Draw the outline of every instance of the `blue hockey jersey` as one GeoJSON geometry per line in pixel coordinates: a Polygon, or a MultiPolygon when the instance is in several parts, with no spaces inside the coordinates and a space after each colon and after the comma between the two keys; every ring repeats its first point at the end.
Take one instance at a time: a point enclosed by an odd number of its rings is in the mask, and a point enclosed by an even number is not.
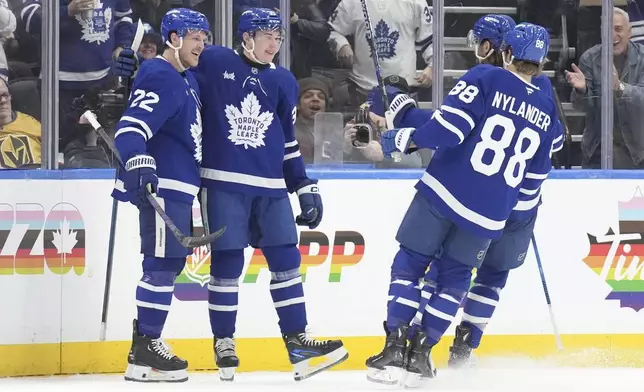
{"type": "MultiPolygon", "coordinates": [[[[454,221],[457,225],[478,235],[493,238],[500,236],[511,211],[515,208],[521,189],[538,190],[550,171],[552,148],[557,131],[557,113],[555,103],[535,85],[526,82],[517,75],[507,70],[489,65],[478,65],[466,73],[450,92],[438,110],[434,112],[431,120],[416,130],[412,138],[418,148],[434,148],[436,152],[426,171],[416,186],[419,192],[430,200],[443,215],[454,221]]],[[[533,203],[533,209],[541,199],[537,196],[525,201],[526,207],[533,203]]]]}
{"type": "Polygon", "coordinates": [[[203,117],[204,125],[203,140],[205,147],[201,172],[204,185],[213,185],[219,189],[253,195],[262,195],[276,197],[286,196],[287,192],[293,192],[306,178],[305,166],[295,136],[294,127],[298,94],[298,85],[293,75],[287,70],[273,64],[259,66],[231,49],[219,46],[210,46],[204,50],[200,57],[199,66],[193,71],[199,84],[203,105],[203,117]]]}
{"type": "MultiPolygon", "coordinates": [[[[510,215],[509,220],[526,220],[531,218],[537,211],[538,207],[541,203],[541,182],[535,182],[527,181],[525,187],[521,187],[517,204],[510,215]]],[[[409,127],[419,127],[423,125],[432,114],[434,110],[426,110],[414,108],[409,108],[394,118],[394,126],[398,128],[409,127]]],[[[532,83],[542,92],[552,99],[554,99],[552,85],[549,78],[544,75],[532,78],[532,83]]],[[[552,153],[558,152],[563,148],[564,136],[564,129],[557,116],[556,125],[552,149],[552,153]]],[[[396,100],[403,102],[409,101],[407,95],[398,95],[391,104],[392,108],[396,106],[396,100]]]]}
{"type": "MultiPolygon", "coordinates": [[[[68,7],[72,0],[50,0],[60,2],[60,53],[59,76],[62,89],[87,89],[101,85],[109,74],[112,64],[113,51],[118,47],[124,48],[130,46],[136,29],[132,22],[132,13],[129,0],[97,0],[91,20],[85,20],[79,15],[69,16],[68,7]]],[[[33,35],[41,35],[42,19],[41,0],[27,0],[20,14],[20,18],[27,32],[33,35]]]]}
{"type": "MultiPolygon", "coordinates": [[[[159,183],[157,193],[159,197],[191,203],[198,192],[200,183],[199,166],[201,159],[201,108],[198,85],[190,73],[179,73],[164,57],[158,56],[143,63],[134,81],[128,107],[119,122],[115,136],[115,144],[124,162],[138,154],[148,154],[155,158],[159,183]]],[[[128,201],[124,190],[122,181],[118,179],[113,196],[122,201],[128,201]]]]}

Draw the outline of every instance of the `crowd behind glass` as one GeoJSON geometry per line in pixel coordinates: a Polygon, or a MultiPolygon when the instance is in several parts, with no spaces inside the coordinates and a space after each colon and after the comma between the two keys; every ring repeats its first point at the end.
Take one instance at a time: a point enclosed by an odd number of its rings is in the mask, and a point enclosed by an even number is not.
{"type": "MultiPolygon", "coordinates": [[[[383,119],[368,113],[368,94],[376,82],[371,56],[355,38],[366,33],[359,0],[50,0],[60,3],[58,22],[51,31],[45,31],[43,0],[0,0],[0,134],[0,167],[4,169],[24,169],[46,167],[40,156],[48,141],[57,142],[55,160],[58,168],[109,168],[113,162],[102,142],[88,126],[78,124],[78,118],[87,109],[95,110],[106,129],[113,131],[124,109],[123,81],[111,75],[112,62],[122,48],[130,45],[139,18],[144,24],[146,32],[139,50],[141,60],[152,58],[163,51],[163,38],[158,34],[160,19],[171,7],[192,7],[207,15],[213,27],[215,43],[236,46],[235,21],[247,7],[289,8],[281,13],[290,26],[277,62],[289,68],[298,80],[300,88],[296,135],[307,164],[324,166],[386,169],[424,168],[431,158],[431,151],[414,152],[398,163],[384,157],[377,138],[385,125],[383,119]],[[43,35],[59,35],[59,54],[58,91],[53,94],[42,87],[42,49],[43,35]],[[45,133],[53,135],[53,128],[41,126],[43,105],[52,105],[58,112],[58,137],[42,138],[45,133]],[[375,137],[369,145],[355,148],[352,141],[356,123],[368,123],[375,137]],[[82,37],[70,34],[69,25],[81,24],[82,37]],[[94,12],[80,12],[88,2],[94,4],[94,12]]],[[[643,0],[615,0],[610,38],[602,40],[602,9],[601,0],[443,0],[444,22],[440,23],[444,49],[443,66],[435,71],[433,0],[366,0],[369,7],[376,9],[390,2],[404,1],[410,4],[406,21],[373,20],[375,36],[384,76],[398,75],[421,108],[431,109],[435,75],[443,75],[442,92],[447,95],[458,77],[477,63],[473,50],[467,44],[467,33],[478,18],[489,13],[509,13],[517,22],[526,21],[543,25],[551,32],[551,47],[545,72],[551,79],[559,102],[560,116],[568,131],[566,147],[552,160],[555,168],[602,168],[602,121],[610,110],[601,102],[602,69],[601,42],[609,42],[613,47],[612,92],[612,153],[604,167],[616,169],[638,169],[644,167],[644,46],[644,22],[638,6],[643,0]],[[415,45],[402,45],[400,34],[412,34],[415,45]]]]}

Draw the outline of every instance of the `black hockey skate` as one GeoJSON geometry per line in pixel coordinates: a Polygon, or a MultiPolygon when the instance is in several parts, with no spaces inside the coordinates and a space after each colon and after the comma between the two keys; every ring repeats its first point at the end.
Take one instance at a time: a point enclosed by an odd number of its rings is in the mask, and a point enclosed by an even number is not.
{"type": "Polygon", "coordinates": [[[233,381],[234,379],[236,369],[239,365],[239,360],[235,351],[235,341],[231,338],[215,339],[214,340],[215,361],[219,371],[220,381],[233,381]]]}
{"type": "Polygon", "coordinates": [[[373,382],[390,385],[394,385],[398,383],[401,377],[404,366],[405,353],[407,345],[407,340],[410,327],[407,325],[401,325],[396,330],[389,332],[385,322],[382,323],[385,330],[386,336],[384,348],[379,354],[369,357],[366,362],[367,369],[367,379],[373,382]]]}
{"type": "Polygon", "coordinates": [[[448,361],[448,366],[451,368],[456,369],[473,366],[474,364],[472,353],[471,340],[471,326],[461,324],[456,327],[453,345],[449,349],[450,353],[448,361]]]}
{"type": "Polygon", "coordinates": [[[405,370],[407,371],[406,378],[404,383],[406,388],[418,388],[424,386],[428,379],[436,377],[437,372],[431,356],[431,351],[432,347],[427,340],[427,334],[423,331],[418,330],[410,340],[407,350],[405,364],[405,370]]]}
{"type": "Polygon", "coordinates": [[[306,333],[296,333],[283,336],[284,341],[289,355],[289,359],[294,369],[294,380],[301,381],[330,368],[344,361],[348,358],[348,353],[344,347],[342,341],[338,340],[319,341],[309,337],[306,333]],[[318,365],[310,366],[309,361],[314,358],[325,358],[326,360],[318,365]]]}
{"type": "Polygon", "coordinates": [[[131,349],[128,356],[128,366],[125,375],[125,380],[139,382],[183,382],[188,380],[188,374],[187,372],[188,362],[182,359],[173,354],[169,347],[162,338],[154,339],[139,333],[138,324],[136,318],[133,322],[133,339],[131,349]]]}

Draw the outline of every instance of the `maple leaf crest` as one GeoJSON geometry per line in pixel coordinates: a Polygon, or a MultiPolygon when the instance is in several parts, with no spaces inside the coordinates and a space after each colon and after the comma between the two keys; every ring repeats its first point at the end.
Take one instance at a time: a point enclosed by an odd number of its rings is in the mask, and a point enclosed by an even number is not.
{"type": "Polygon", "coordinates": [[[58,254],[71,254],[75,245],[78,243],[77,237],[77,232],[70,229],[70,223],[65,217],[61,224],[60,229],[54,232],[52,242],[55,247],[56,247],[58,254]]]}
{"type": "Polygon", "coordinates": [[[185,266],[184,271],[185,275],[189,280],[202,286],[209,282],[210,276],[209,270],[205,273],[200,273],[201,269],[210,258],[210,251],[208,250],[208,246],[200,246],[202,247],[195,248],[190,256],[190,260],[185,266]]]}
{"type": "Polygon", "coordinates": [[[190,132],[195,144],[195,150],[194,157],[197,162],[201,163],[202,159],[202,121],[199,109],[197,107],[196,112],[196,122],[192,124],[190,128],[190,132]]]}
{"type": "Polygon", "coordinates": [[[230,134],[228,138],[236,145],[242,145],[247,149],[250,147],[256,148],[261,146],[265,146],[264,140],[266,132],[273,120],[274,116],[270,111],[263,112],[260,103],[255,94],[251,91],[241,103],[241,110],[233,105],[227,105],[225,111],[228,122],[231,128],[229,132],[230,134]]]}
{"type": "Polygon", "coordinates": [[[84,20],[80,14],[75,15],[75,18],[81,26],[82,34],[81,39],[91,43],[101,44],[108,41],[110,37],[110,27],[112,19],[112,9],[108,6],[104,11],[100,9],[94,9],[95,16],[90,20],[84,20]],[[103,12],[103,20],[99,21],[97,13],[103,12]]]}
{"type": "Polygon", "coordinates": [[[375,36],[374,42],[378,57],[384,59],[390,59],[396,56],[396,46],[400,37],[400,32],[396,31],[390,31],[390,27],[382,18],[377,24],[374,32],[375,36]]]}

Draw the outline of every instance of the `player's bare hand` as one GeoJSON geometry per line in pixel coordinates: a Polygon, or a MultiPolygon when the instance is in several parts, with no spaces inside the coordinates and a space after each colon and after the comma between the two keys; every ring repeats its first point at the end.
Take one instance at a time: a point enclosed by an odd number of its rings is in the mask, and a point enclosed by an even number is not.
{"type": "Polygon", "coordinates": [[[292,13],[294,14],[292,15],[290,20],[291,24],[294,24],[298,22],[299,18],[299,17],[296,13],[292,13]]]}
{"type": "Polygon", "coordinates": [[[429,66],[424,69],[422,73],[415,78],[416,81],[420,86],[425,87],[429,87],[432,83],[432,67],[429,67],[429,66]]]}
{"type": "Polygon", "coordinates": [[[72,0],[68,6],[68,12],[69,16],[73,16],[80,13],[84,11],[93,10],[95,7],[95,0],[72,0]]]}
{"type": "Polygon", "coordinates": [[[613,65],[612,75],[613,79],[613,90],[619,90],[619,87],[621,83],[618,72],[614,64],[613,65]]]}
{"type": "Polygon", "coordinates": [[[586,81],[585,76],[581,70],[579,69],[577,65],[573,63],[572,66],[572,72],[565,70],[565,76],[568,83],[574,88],[578,90],[586,91],[586,81]]]}
{"type": "Polygon", "coordinates": [[[350,45],[344,45],[340,50],[338,53],[338,58],[342,64],[345,68],[351,68],[353,67],[353,63],[354,53],[350,45]]]}

